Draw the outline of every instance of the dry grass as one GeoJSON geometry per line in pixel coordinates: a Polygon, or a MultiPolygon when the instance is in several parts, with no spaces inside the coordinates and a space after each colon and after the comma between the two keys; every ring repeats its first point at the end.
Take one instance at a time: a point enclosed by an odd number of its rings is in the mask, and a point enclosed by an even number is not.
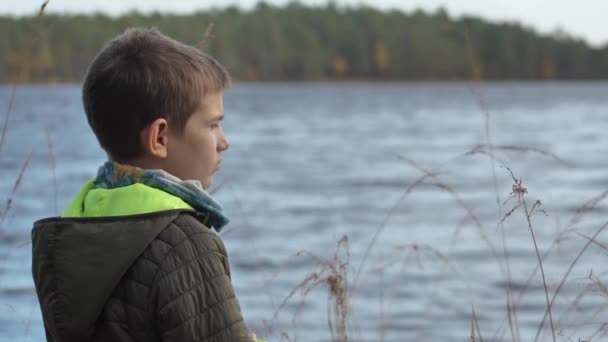
{"type": "MultiPolygon", "coordinates": [[[[301,251],[296,254],[296,257],[307,256],[313,259],[319,268],[310,273],[297,285],[293,288],[279,306],[274,315],[273,320],[276,319],[290,299],[300,293],[300,302],[293,316],[292,320],[294,332],[294,341],[297,341],[297,322],[298,316],[305,303],[307,297],[314,288],[321,286],[326,288],[328,292],[327,321],[329,331],[332,337],[332,341],[339,342],[346,342],[348,339],[348,329],[350,314],[348,279],[348,266],[350,262],[350,255],[348,242],[348,238],[344,235],[338,240],[336,250],[332,259],[327,260],[315,254],[308,251],[301,251]]],[[[291,342],[290,335],[284,332],[281,337],[291,342]]]]}
{"type": "Polygon", "coordinates": [[[570,228],[571,227],[579,223],[584,216],[586,214],[596,209],[599,204],[608,196],[608,191],[604,191],[599,195],[587,201],[580,207],[576,211],[576,215],[573,216],[569,223],[570,228]]]}
{"type": "MultiPolygon", "coordinates": [[[[519,296],[508,296],[506,309],[513,340],[521,340],[521,334],[517,319],[518,306],[532,280],[539,270],[544,289],[546,304],[546,313],[549,318],[550,329],[553,341],[557,340],[556,334],[558,330],[553,321],[552,307],[561,287],[568,277],[569,272],[562,278],[562,282],[552,294],[547,282],[543,263],[549,253],[565,234],[575,232],[573,229],[568,229],[557,237],[549,249],[542,256],[537,241],[534,230],[533,219],[537,214],[549,215],[542,209],[541,202],[537,200],[530,206],[527,201],[528,191],[521,179],[516,178],[510,168],[505,167],[513,182],[509,197],[501,205],[505,207],[510,204],[512,205],[497,222],[500,227],[520,211],[525,219],[533,244],[537,259],[537,268],[530,274],[526,286],[520,290],[519,296]]],[[[454,188],[438,180],[440,172],[423,168],[413,161],[402,158],[424,174],[406,188],[399,201],[422,185],[431,185],[451,195],[455,200],[455,204],[466,212],[466,218],[472,221],[479,229],[480,237],[487,242],[490,249],[494,248],[492,243],[484,234],[483,226],[471,207],[464,202],[454,188]]],[[[339,259],[334,259],[332,263],[314,256],[320,266],[320,270],[311,273],[291,291],[275,314],[275,318],[284,307],[285,303],[298,292],[302,293],[300,305],[294,316],[294,328],[296,318],[310,290],[316,286],[329,283],[329,274],[337,274],[340,268],[335,266],[339,259]]],[[[448,255],[427,244],[408,243],[410,244],[395,244],[397,252],[408,252],[410,256],[414,256],[417,263],[421,268],[421,258],[425,255],[438,259],[447,265],[451,264],[448,255]]],[[[483,341],[475,309],[472,306],[471,325],[471,341],[483,341]]],[[[363,261],[368,258],[371,248],[377,241],[379,234],[386,225],[387,217],[376,230],[363,255],[363,261]]],[[[577,211],[579,216],[590,211],[606,196],[602,194],[586,203],[577,211]]],[[[340,298],[348,298],[344,291],[336,291],[334,286],[328,286],[330,301],[340,302],[340,298]]],[[[586,237],[589,241],[607,249],[608,247],[594,239],[604,229],[602,228],[592,237],[586,237]]],[[[519,152],[537,152],[539,150],[518,148],[519,152]]],[[[390,263],[374,268],[382,270],[393,265],[390,263]]],[[[345,337],[337,334],[333,341],[343,341],[345,337]]],[[[396,210],[397,205],[393,205],[389,210],[387,216],[396,210]]],[[[355,289],[351,287],[339,287],[347,291],[355,289]]],[[[312,256],[307,252],[300,252],[298,256],[307,255],[312,256]]],[[[359,266],[357,275],[361,273],[363,262],[359,266]]],[[[570,271],[577,262],[578,258],[570,265],[570,271]]],[[[494,252],[493,257],[500,260],[499,254],[494,252]]],[[[585,252],[586,248],[579,252],[579,258],[585,252]]],[[[380,338],[384,338],[384,332],[381,328],[380,338]]],[[[340,266],[345,269],[346,264],[341,261],[340,266]]],[[[543,155],[554,157],[551,153],[543,153],[543,155]]],[[[347,326],[348,322],[342,322],[342,326],[347,326]]],[[[555,155],[555,160],[563,160],[555,155]]],[[[347,319],[347,314],[341,318],[347,319]]],[[[542,329],[542,323],[538,331],[542,329]]],[[[597,336],[602,332],[596,332],[597,336]]],[[[494,336],[493,341],[498,337],[494,336]]]]}
{"type": "Polygon", "coordinates": [[[202,39],[196,44],[195,45],[198,49],[203,50],[210,44],[211,40],[215,38],[215,36],[213,32],[215,25],[212,21],[207,27],[204,32],[202,39]]]}
{"type": "Polygon", "coordinates": [[[56,173],[56,158],[54,150],[53,142],[49,130],[45,125],[44,130],[47,142],[48,153],[50,158],[49,159],[53,180],[53,197],[54,213],[59,214],[57,199],[58,193],[58,185],[56,173]]]}
{"type": "Polygon", "coordinates": [[[471,338],[471,342],[475,342],[479,340],[479,342],[483,342],[483,340],[479,327],[478,321],[476,315],[474,306],[472,304],[471,323],[471,335],[470,333],[471,338]]]}
{"type": "Polygon", "coordinates": [[[5,116],[0,137],[0,155],[1,155],[5,142],[6,138],[8,125],[10,117],[14,103],[15,94],[16,90],[16,85],[13,85],[9,99],[8,107],[5,116]]]}
{"type": "MultiPolygon", "coordinates": [[[[562,328],[555,324],[553,310],[556,299],[574,267],[591,244],[608,251],[608,246],[596,239],[608,224],[602,226],[591,236],[586,236],[570,225],[553,240],[551,245],[544,253],[540,250],[533,222],[536,215],[549,216],[543,208],[541,201],[536,200],[530,205],[528,201],[528,190],[521,179],[516,177],[510,168],[505,167],[513,182],[509,196],[500,206],[505,207],[510,206],[497,221],[497,226],[502,226],[519,212],[525,221],[536,256],[536,266],[529,276],[525,286],[516,292],[511,288],[512,294],[507,296],[506,315],[511,332],[511,338],[516,341],[522,340],[517,315],[518,309],[533,279],[540,274],[546,303],[545,316],[539,325],[535,342],[539,339],[547,318],[552,341],[557,341],[558,335],[562,334],[562,328]],[[574,233],[588,241],[572,262],[556,288],[552,290],[547,280],[544,267],[545,260],[565,236],[574,233]]],[[[451,195],[455,200],[455,204],[466,212],[466,219],[470,220],[478,227],[481,237],[484,238],[482,226],[471,207],[461,200],[456,190],[438,179],[440,172],[423,168],[412,161],[406,161],[424,174],[406,188],[399,201],[422,185],[432,185],[451,195]]],[[[302,291],[302,300],[296,316],[310,290],[315,286],[328,283],[328,274],[335,274],[338,268],[330,265],[329,261],[318,260],[321,269],[308,275],[287,297],[275,315],[284,308],[284,304],[298,291],[302,291]]],[[[436,258],[446,264],[450,264],[450,256],[426,244],[409,243],[394,245],[397,251],[410,253],[421,268],[421,258],[425,255],[436,258]]],[[[577,210],[572,222],[580,222],[585,214],[592,211],[606,197],[606,192],[586,202],[577,210]]],[[[471,341],[483,341],[476,311],[473,305],[471,312],[471,341]]],[[[369,256],[371,248],[377,241],[379,234],[385,226],[388,218],[386,218],[374,233],[363,255],[364,262],[369,256]]],[[[349,294],[342,291],[337,291],[331,286],[327,286],[330,301],[340,302],[339,298],[349,298],[349,294]]],[[[608,322],[597,322],[598,327],[592,335],[591,340],[605,336],[608,332],[608,322]]],[[[598,278],[594,279],[594,288],[607,296],[608,291],[598,278]]],[[[517,148],[517,152],[538,152],[537,149],[517,148]]],[[[550,153],[540,153],[563,162],[564,160],[550,153]]],[[[388,211],[387,217],[397,209],[397,205],[393,205],[388,211]]],[[[374,268],[383,270],[391,265],[390,263],[374,268]]],[[[354,290],[354,285],[350,287],[339,287],[348,291],[354,290]]],[[[343,341],[345,337],[340,335],[333,341],[343,341]]],[[[357,275],[362,274],[363,262],[357,271],[357,275]]],[[[384,332],[381,328],[380,339],[384,339],[384,332]]],[[[498,331],[491,340],[498,340],[498,331]]],[[[500,259],[499,254],[494,252],[494,258],[500,259]]],[[[309,255],[306,251],[297,255],[309,255]]],[[[341,326],[346,326],[349,322],[343,322],[341,326]]],[[[346,267],[343,261],[339,266],[346,267]]],[[[350,316],[346,315],[341,318],[346,319],[350,316]]],[[[582,294],[575,301],[581,300],[582,294]]],[[[490,242],[487,246],[494,246],[490,242]]]]}
{"type": "Polygon", "coordinates": [[[510,196],[506,203],[514,198],[517,202],[510,211],[507,212],[501,221],[501,223],[517,209],[523,208],[525,217],[528,224],[529,231],[534,245],[534,249],[536,253],[541,274],[544,288],[547,305],[547,312],[549,317],[552,336],[554,342],[556,341],[555,330],[551,308],[552,304],[549,299],[549,293],[542,259],[539,250],[532,223],[532,216],[537,213],[541,213],[548,214],[541,208],[541,204],[540,200],[535,201],[531,208],[529,210],[525,197],[528,193],[527,188],[524,187],[521,179],[516,178],[511,170],[507,168],[514,182],[510,196]]]}
{"type": "Polygon", "coordinates": [[[535,337],[535,341],[537,341],[539,337],[545,322],[548,314],[550,317],[550,309],[552,306],[565,283],[572,271],[574,267],[591,244],[595,241],[598,236],[608,225],[608,223],[605,223],[599,228],[593,236],[588,241],[580,251],[576,257],[570,265],[568,269],[562,278],[551,299],[548,305],[548,307],[540,324],[535,337]]]}
{"type": "Polygon", "coordinates": [[[10,194],[7,198],[5,207],[0,214],[0,222],[4,222],[8,215],[11,209],[14,198],[18,191],[20,186],[23,179],[24,174],[28,167],[33,155],[33,149],[28,155],[25,160],[23,164],[16,180],[13,186],[12,192],[10,194]]]}

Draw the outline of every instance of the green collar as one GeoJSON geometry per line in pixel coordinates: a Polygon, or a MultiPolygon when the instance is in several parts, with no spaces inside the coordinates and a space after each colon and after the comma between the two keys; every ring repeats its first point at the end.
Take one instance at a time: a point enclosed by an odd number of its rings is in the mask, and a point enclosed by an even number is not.
{"type": "Polygon", "coordinates": [[[93,185],[95,177],[87,182],[68,206],[63,213],[61,217],[90,217],[113,216],[134,215],[176,209],[188,209],[193,210],[193,208],[181,199],[166,192],[138,183],[123,187],[111,189],[94,189],[93,185]]]}

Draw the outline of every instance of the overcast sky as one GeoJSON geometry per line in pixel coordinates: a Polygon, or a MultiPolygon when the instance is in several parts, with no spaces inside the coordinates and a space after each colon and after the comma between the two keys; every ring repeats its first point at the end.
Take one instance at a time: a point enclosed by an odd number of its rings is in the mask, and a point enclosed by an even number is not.
{"type": "MultiPolygon", "coordinates": [[[[396,8],[408,11],[417,8],[434,10],[443,5],[453,17],[465,14],[473,14],[492,20],[514,20],[535,28],[541,32],[550,32],[559,27],[576,36],[584,38],[594,45],[602,45],[608,43],[608,25],[606,18],[608,11],[608,0],[569,0],[565,1],[551,0],[335,0],[339,4],[356,5],[362,3],[382,9],[396,8]]],[[[134,9],[147,13],[155,10],[185,13],[214,6],[238,5],[244,8],[251,8],[258,0],[98,0],[51,0],[47,9],[54,12],[72,12],[87,13],[98,11],[114,14],[118,14],[134,9]]],[[[0,0],[0,13],[20,15],[30,14],[36,11],[43,0],[0,0]]],[[[325,4],[327,0],[299,0],[304,4],[325,4]]],[[[285,4],[289,0],[266,0],[274,4],[285,4]]]]}

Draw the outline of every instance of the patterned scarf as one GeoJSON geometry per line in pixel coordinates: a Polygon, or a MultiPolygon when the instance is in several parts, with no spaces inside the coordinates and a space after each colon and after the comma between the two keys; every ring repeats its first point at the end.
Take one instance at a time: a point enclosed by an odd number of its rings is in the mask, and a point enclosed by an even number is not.
{"type": "Polygon", "coordinates": [[[222,211],[223,207],[205,191],[199,181],[191,180],[182,180],[170,174],[163,170],[149,170],[109,161],[99,168],[97,176],[94,182],[94,188],[113,189],[127,186],[139,183],[168,193],[181,199],[197,211],[210,214],[208,222],[218,233],[229,221],[222,211]]]}

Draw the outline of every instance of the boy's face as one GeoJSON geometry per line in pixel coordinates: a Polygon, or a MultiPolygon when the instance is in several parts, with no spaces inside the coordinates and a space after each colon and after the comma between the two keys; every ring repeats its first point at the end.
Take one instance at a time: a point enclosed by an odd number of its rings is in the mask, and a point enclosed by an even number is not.
{"type": "Polygon", "coordinates": [[[170,131],[167,147],[166,171],[184,180],[199,180],[205,189],[211,186],[214,173],[219,170],[222,157],[222,152],[229,148],[229,143],[223,132],[221,124],[224,115],[222,93],[205,95],[202,99],[202,103],[199,109],[189,118],[181,135],[170,131]]]}

